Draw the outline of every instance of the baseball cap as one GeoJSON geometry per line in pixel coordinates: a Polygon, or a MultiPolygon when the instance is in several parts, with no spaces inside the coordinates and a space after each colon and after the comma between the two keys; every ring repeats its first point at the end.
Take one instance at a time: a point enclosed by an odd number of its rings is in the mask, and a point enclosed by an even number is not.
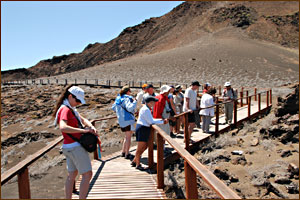
{"type": "Polygon", "coordinates": [[[83,89],[79,88],[81,87],[75,86],[73,86],[67,90],[73,95],[79,100],[80,100],[82,104],[85,104],[86,103],[84,99],[84,93],[83,89]]]}
{"type": "Polygon", "coordinates": [[[146,89],[150,88],[154,88],[152,84],[150,84],[146,86],[146,89]]]}
{"type": "Polygon", "coordinates": [[[201,86],[199,82],[198,81],[194,81],[190,84],[192,85],[201,86]]]}
{"type": "Polygon", "coordinates": [[[148,84],[144,84],[143,83],[142,88],[147,88],[148,84]]]}
{"type": "Polygon", "coordinates": [[[158,100],[158,99],[150,95],[145,98],[145,102],[148,103],[152,101],[153,101],[157,102],[158,100]]]}

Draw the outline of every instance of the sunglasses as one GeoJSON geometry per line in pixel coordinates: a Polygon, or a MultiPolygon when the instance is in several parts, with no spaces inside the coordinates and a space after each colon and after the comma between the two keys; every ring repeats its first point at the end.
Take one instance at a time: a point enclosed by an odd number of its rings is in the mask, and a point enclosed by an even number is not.
{"type": "Polygon", "coordinates": [[[81,103],[82,102],[78,99],[77,99],[75,95],[71,94],[73,98],[74,98],[77,103],[81,103]]]}

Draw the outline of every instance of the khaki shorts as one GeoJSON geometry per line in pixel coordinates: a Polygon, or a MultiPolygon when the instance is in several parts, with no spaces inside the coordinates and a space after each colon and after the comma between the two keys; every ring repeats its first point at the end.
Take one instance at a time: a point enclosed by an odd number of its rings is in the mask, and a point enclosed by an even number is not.
{"type": "Polygon", "coordinates": [[[67,168],[68,172],[73,172],[77,170],[78,170],[79,174],[83,174],[89,171],[92,171],[91,160],[90,160],[88,152],[81,146],[75,146],[77,147],[69,148],[64,148],[62,149],[63,153],[66,157],[67,164],[67,168]]]}

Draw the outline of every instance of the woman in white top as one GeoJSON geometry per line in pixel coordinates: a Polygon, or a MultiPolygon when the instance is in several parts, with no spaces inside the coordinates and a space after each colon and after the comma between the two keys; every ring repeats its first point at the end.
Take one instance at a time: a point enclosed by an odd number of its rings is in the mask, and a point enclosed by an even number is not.
{"type": "Polygon", "coordinates": [[[147,148],[148,147],[147,143],[150,135],[151,127],[152,124],[164,124],[168,123],[168,119],[163,120],[161,119],[153,119],[153,117],[150,109],[154,106],[156,101],[158,101],[159,100],[152,96],[148,96],[147,98],[146,96],[145,102],[146,104],[140,109],[139,116],[137,121],[136,130],[136,141],[138,142],[138,146],[137,148],[135,157],[132,162],[131,165],[137,169],[141,170],[145,170],[144,169],[140,164],[140,159],[142,154],[147,148]]]}
{"type": "Polygon", "coordinates": [[[207,93],[204,93],[201,99],[201,103],[200,107],[201,109],[199,114],[202,115],[202,129],[204,133],[208,133],[209,131],[209,126],[211,122],[211,119],[214,115],[214,107],[208,108],[206,107],[208,107],[212,106],[215,104],[213,95],[214,96],[216,92],[216,89],[214,88],[210,88],[207,93]],[[206,108],[208,109],[202,109],[205,108],[206,108]]]}

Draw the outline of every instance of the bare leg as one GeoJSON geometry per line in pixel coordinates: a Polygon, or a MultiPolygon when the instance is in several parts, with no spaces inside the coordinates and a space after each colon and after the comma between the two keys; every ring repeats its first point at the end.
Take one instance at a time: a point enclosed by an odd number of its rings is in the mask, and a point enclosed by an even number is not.
{"type": "Polygon", "coordinates": [[[68,172],[68,176],[65,183],[65,193],[66,199],[71,199],[72,197],[73,186],[75,181],[75,179],[78,173],[77,169],[76,171],[70,172],[68,172]]]}
{"type": "Polygon", "coordinates": [[[83,174],[82,175],[82,179],[80,185],[79,199],[86,199],[87,193],[88,193],[89,185],[90,181],[92,177],[92,171],[89,171],[83,174]]]}
{"type": "Polygon", "coordinates": [[[131,141],[132,131],[126,131],[125,134],[125,140],[124,145],[125,143],[124,147],[125,145],[125,150],[124,153],[125,151],[125,156],[129,154],[130,144],[131,146],[131,141]]]}
{"type": "Polygon", "coordinates": [[[134,162],[135,162],[137,166],[140,164],[140,160],[141,156],[143,153],[147,148],[148,147],[146,142],[138,142],[138,145],[135,157],[133,161],[134,162]]]}

